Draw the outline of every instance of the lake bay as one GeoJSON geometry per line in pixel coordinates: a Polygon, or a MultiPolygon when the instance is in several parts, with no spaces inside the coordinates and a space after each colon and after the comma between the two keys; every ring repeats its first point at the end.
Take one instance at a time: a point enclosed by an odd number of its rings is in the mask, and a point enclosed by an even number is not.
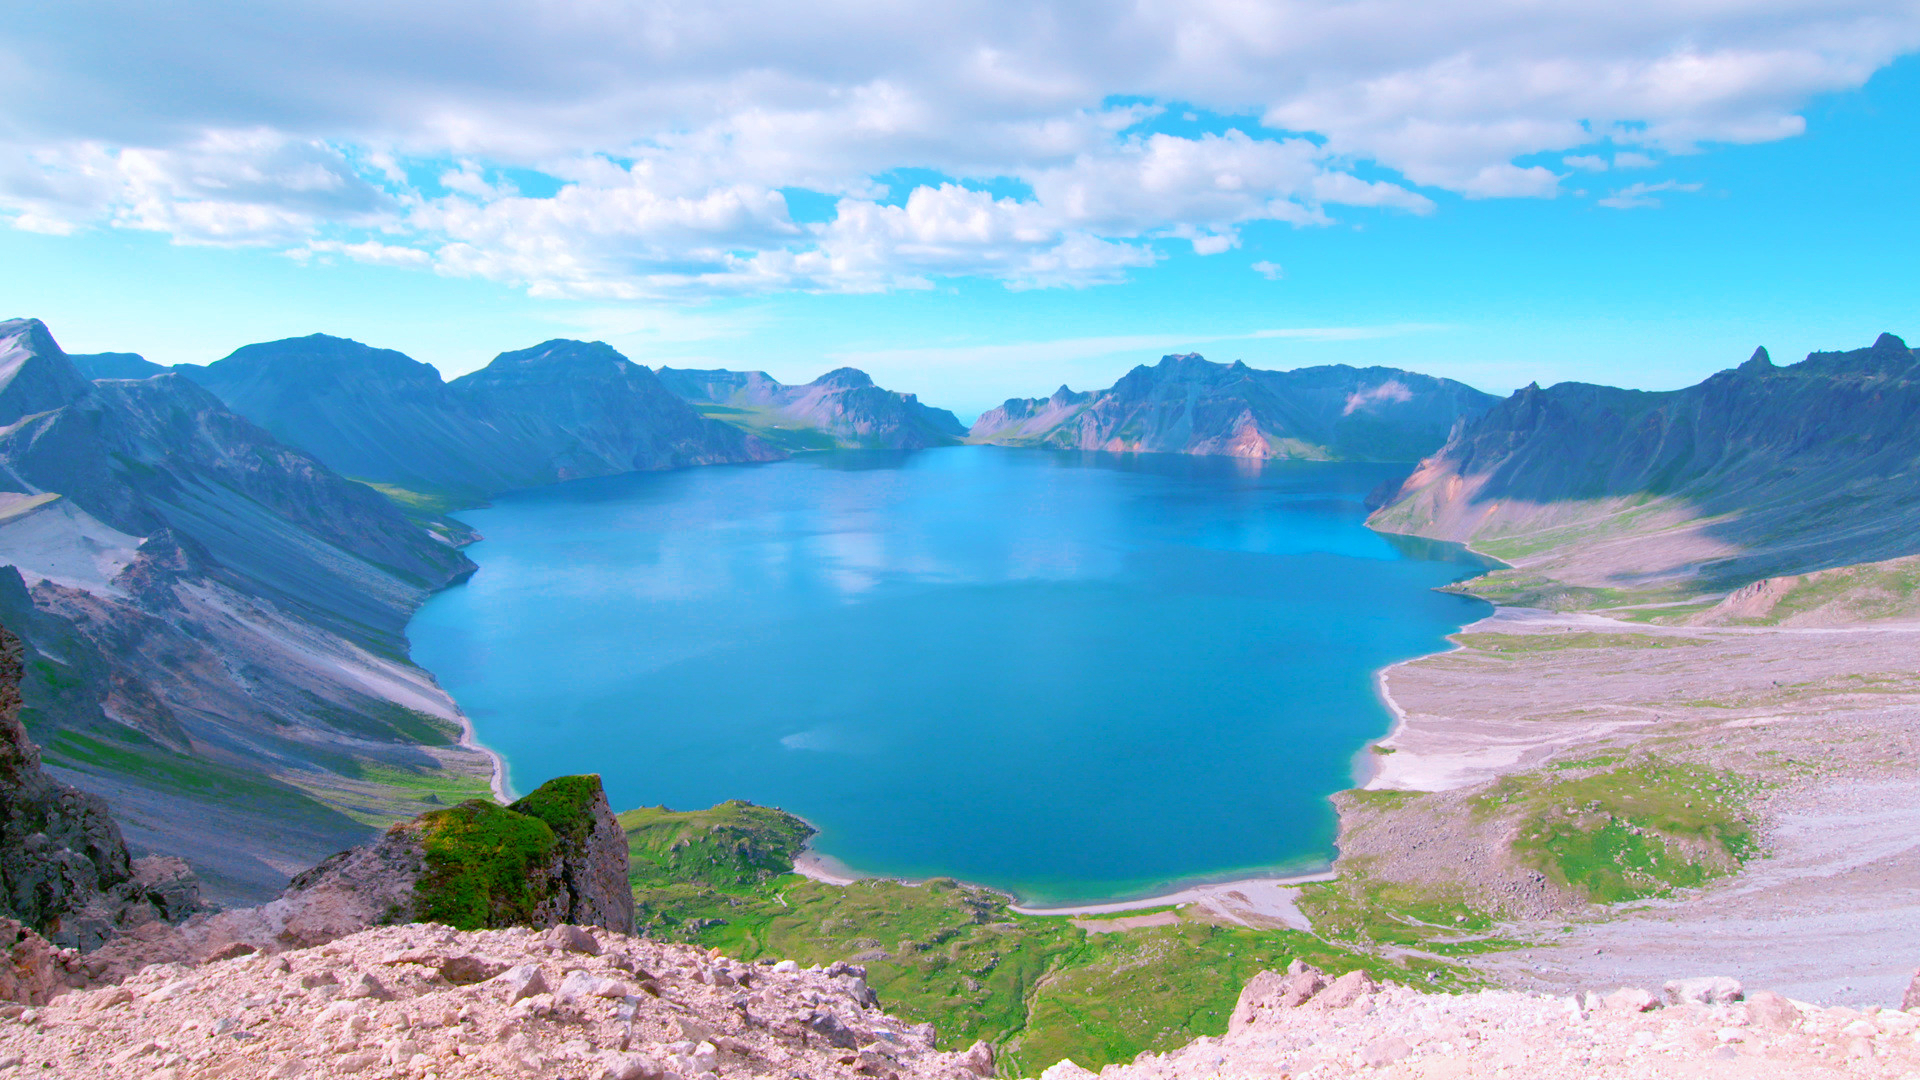
{"type": "Polygon", "coordinates": [[[1365,494],[1409,467],[960,447],[911,453],[869,451],[814,454],[767,466],[712,467],[580,481],[503,496],[491,507],[459,514],[487,537],[468,550],[480,572],[422,607],[409,629],[415,660],[434,673],[473,719],[480,739],[506,757],[516,791],[563,773],[601,772],[615,807],[701,808],[731,797],[785,808],[819,827],[815,848],[860,872],[915,878],[941,874],[1009,889],[1030,903],[1093,901],[1149,894],[1174,882],[1320,867],[1333,856],[1334,816],[1325,796],[1352,784],[1353,756],[1391,725],[1372,680],[1380,666],[1447,647],[1443,637],[1492,609],[1481,601],[1432,591],[1487,565],[1455,546],[1379,535],[1363,527],[1365,494]]]}

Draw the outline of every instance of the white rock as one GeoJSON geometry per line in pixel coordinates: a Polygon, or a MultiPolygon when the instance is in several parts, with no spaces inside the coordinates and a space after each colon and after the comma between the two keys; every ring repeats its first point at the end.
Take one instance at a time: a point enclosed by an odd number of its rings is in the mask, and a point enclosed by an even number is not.
{"type": "Polygon", "coordinates": [[[513,1004],[530,997],[548,992],[549,988],[541,969],[538,964],[522,964],[509,969],[494,978],[491,982],[502,984],[507,990],[507,1003],[513,1004]]]}
{"type": "Polygon", "coordinates": [[[1615,1010],[1631,1012],[1641,1012],[1650,1011],[1658,1005],[1658,999],[1649,991],[1639,988],[1623,987],[1607,995],[1604,1000],[1607,1008],[1615,1010]]]}
{"type": "Polygon", "coordinates": [[[781,974],[790,974],[799,972],[800,968],[796,961],[788,960],[782,960],[771,967],[773,972],[781,974]]]}
{"type": "Polygon", "coordinates": [[[1691,1004],[1708,1005],[1738,1002],[1744,997],[1744,988],[1738,980],[1722,976],[1709,976],[1668,981],[1663,988],[1667,1004],[1691,1004]]]}
{"type": "Polygon", "coordinates": [[[565,1001],[594,997],[618,999],[629,995],[629,990],[623,983],[576,969],[566,975],[556,993],[558,999],[565,1001]]]}

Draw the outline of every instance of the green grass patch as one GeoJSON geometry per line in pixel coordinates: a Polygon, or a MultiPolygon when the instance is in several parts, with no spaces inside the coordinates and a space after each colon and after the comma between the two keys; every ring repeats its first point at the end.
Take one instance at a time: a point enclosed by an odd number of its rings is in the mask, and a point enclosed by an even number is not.
{"type": "Polygon", "coordinates": [[[1478,815],[1519,814],[1514,851],[1522,860],[1543,870],[1561,884],[1603,904],[1663,895],[1731,873],[1758,851],[1745,805],[1758,784],[1733,773],[1650,758],[1589,776],[1562,779],[1545,773],[1504,778],[1472,802],[1478,815]]]}
{"type": "MultiPolygon", "coordinates": [[[[876,878],[836,887],[786,872],[812,832],[804,822],[776,810],[730,801],[706,811],[634,810],[619,816],[629,838],[639,920],[648,935],[716,947],[743,959],[778,957],[816,965],[841,960],[862,964],[888,1012],[936,1025],[942,1047],[959,1048],[983,1038],[1002,1048],[1002,1075],[1033,1075],[1065,1056],[1093,1068],[1224,1031],[1228,1014],[1244,982],[1263,967],[1280,968],[1297,956],[1336,972],[1364,966],[1377,975],[1425,985],[1460,985],[1461,969],[1423,959],[1390,962],[1305,933],[1228,928],[1192,922],[1090,934],[1063,916],[1027,916],[1012,912],[1002,893],[942,878],[912,885],[876,878]]],[[[1115,913],[1128,918],[1160,909],[1115,913]]]]}
{"type": "Polygon", "coordinates": [[[773,410],[706,403],[695,403],[695,408],[703,416],[741,428],[788,452],[831,450],[840,448],[840,444],[833,435],[818,428],[790,419],[773,410]]]}

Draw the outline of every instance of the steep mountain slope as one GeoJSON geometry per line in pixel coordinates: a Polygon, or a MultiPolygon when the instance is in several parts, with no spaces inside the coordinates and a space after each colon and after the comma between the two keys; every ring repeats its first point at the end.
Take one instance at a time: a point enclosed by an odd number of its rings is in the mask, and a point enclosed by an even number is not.
{"type": "Polygon", "coordinates": [[[108,379],[142,379],[174,370],[147,360],[139,354],[123,352],[106,352],[93,354],[68,354],[69,359],[83,376],[91,380],[108,379]]]}
{"type": "Polygon", "coordinates": [[[767,435],[794,449],[838,447],[914,449],[958,443],[967,432],[951,412],[921,404],[916,395],[878,388],[867,374],[854,368],[838,368],[805,385],[784,385],[763,372],[661,368],[658,376],[668,389],[709,415],[767,435]]]}
{"type": "Polygon", "coordinates": [[[728,426],[706,421],[659,386],[652,373],[602,344],[558,341],[498,357],[487,369],[448,384],[433,367],[400,354],[325,334],[246,346],[204,369],[179,369],[235,410],[347,476],[462,501],[569,478],[684,465],[772,459],[778,453],[728,426]]]}
{"type": "Polygon", "coordinates": [[[1497,399],[1456,382],[1388,368],[1319,367],[1279,372],[1209,362],[1197,354],[1167,355],[1155,367],[1138,366],[1104,392],[1075,394],[1064,386],[1048,399],[1013,399],[981,416],[970,432],[973,441],[1076,449],[1329,460],[1415,461],[1443,443],[1457,422],[1482,412],[1497,399]]]}
{"type": "Polygon", "coordinates": [[[352,842],[425,790],[483,791],[492,768],[482,753],[451,745],[463,727],[456,706],[405,657],[404,622],[427,594],[473,569],[456,548],[405,519],[388,500],[279,442],[176,373],[135,381],[87,382],[36,320],[0,322],[0,524],[0,587],[0,617],[22,640],[27,672],[23,715],[53,774],[107,798],[133,847],[187,856],[218,896],[249,896],[277,888],[288,873],[352,842]]]}
{"type": "Polygon", "coordinates": [[[1371,521],[1378,528],[1462,541],[1556,581],[1591,588],[1720,591],[1773,575],[1883,560],[1920,552],[1920,485],[1914,481],[1920,462],[1920,362],[1899,338],[1886,333],[1869,349],[1811,355],[1800,364],[1776,368],[1762,349],[1745,363],[1686,389],[1656,393],[1579,384],[1524,388],[1463,429],[1417,470],[1371,521]]]}

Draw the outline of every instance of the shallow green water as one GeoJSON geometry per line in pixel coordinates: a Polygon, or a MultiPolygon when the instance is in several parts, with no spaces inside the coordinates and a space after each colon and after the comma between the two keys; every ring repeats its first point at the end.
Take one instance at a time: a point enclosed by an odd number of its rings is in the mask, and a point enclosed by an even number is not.
{"type": "Polygon", "coordinates": [[[1350,785],[1353,755],[1390,725],[1371,680],[1382,665],[1444,647],[1443,636],[1490,610],[1482,602],[1430,591],[1483,565],[1456,547],[1380,536],[1362,526],[1364,494],[1405,467],[1107,455],[968,447],[905,454],[848,451],[763,466],[708,468],[580,481],[501,498],[493,508],[462,514],[488,538],[470,550],[481,571],[425,606],[410,628],[415,654],[472,715],[482,739],[507,757],[517,790],[562,773],[600,771],[618,809],[642,804],[692,808],[735,797],[790,809],[821,827],[817,848],[861,871],[911,877],[941,874],[1006,887],[1037,903],[1142,895],[1168,883],[1319,865],[1332,856],[1334,818],[1324,796],[1350,785]]]}

